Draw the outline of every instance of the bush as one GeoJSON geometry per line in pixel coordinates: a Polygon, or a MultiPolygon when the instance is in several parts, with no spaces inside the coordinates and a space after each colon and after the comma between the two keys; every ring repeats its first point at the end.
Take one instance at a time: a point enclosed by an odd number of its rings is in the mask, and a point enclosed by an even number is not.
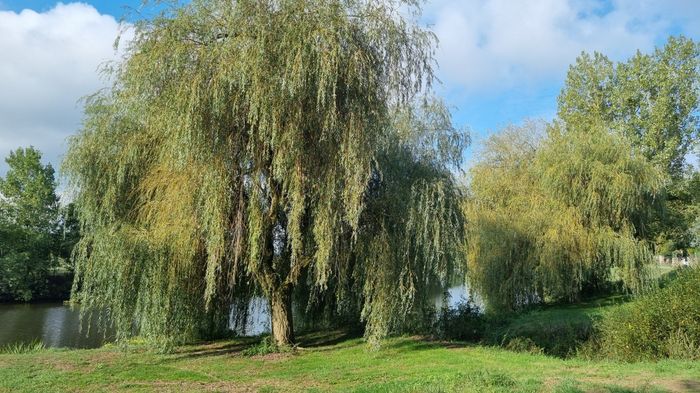
{"type": "Polygon", "coordinates": [[[516,337],[509,340],[503,345],[505,349],[515,352],[520,352],[534,354],[540,354],[544,353],[544,349],[537,345],[532,339],[525,337],[516,337]]]}
{"type": "Polygon", "coordinates": [[[444,339],[466,341],[477,341],[483,338],[486,326],[486,321],[484,316],[476,305],[472,301],[459,302],[455,308],[443,308],[440,313],[436,321],[436,326],[433,327],[433,332],[436,332],[439,337],[444,339]]]}
{"type": "Polygon", "coordinates": [[[251,346],[247,348],[242,351],[242,355],[247,356],[262,356],[274,353],[284,352],[288,352],[291,348],[282,348],[277,346],[273,338],[269,335],[265,335],[258,343],[251,346]]]}
{"type": "Polygon", "coordinates": [[[533,310],[527,313],[515,314],[484,314],[473,302],[463,302],[458,304],[456,308],[443,308],[436,319],[431,331],[437,337],[442,339],[477,342],[500,346],[511,351],[553,355],[564,358],[575,355],[579,347],[588,340],[593,330],[593,319],[586,314],[575,309],[561,310],[556,309],[544,310],[533,310]]]}
{"type": "Polygon", "coordinates": [[[698,358],[700,351],[700,268],[686,268],[678,273],[676,278],[664,287],[655,290],[632,302],[614,309],[605,314],[596,327],[597,331],[595,346],[601,355],[619,360],[634,361],[649,359],[674,358],[698,358]]]}
{"type": "Polygon", "coordinates": [[[575,318],[565,314],[560,316],[554,313],[542,313],[536,317],[526,318],[522,317],[513,321],[502,327],[494,327],[491,332],[488,341],[517,352],[542,353],[563,358],[567,358],[575,355],[579,347],[588,340],[591,334],[593,322],[588,316],[575,318]]]}

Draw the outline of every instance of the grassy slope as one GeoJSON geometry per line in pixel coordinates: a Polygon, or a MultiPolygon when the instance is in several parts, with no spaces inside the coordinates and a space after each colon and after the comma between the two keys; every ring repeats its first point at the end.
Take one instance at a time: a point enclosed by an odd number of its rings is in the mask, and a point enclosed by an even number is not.
{"type": "Polygon", "coordinates": [[[493,326],[491,331],[486,332],[488,342],[495,344],[507,345],[509,340],[515,338],[527,338],[547,353],[556,355],[560,357],[569,357],[576,354],[576,348],[591,334],[595,320],[601,317],[603,313],[612,309],[617,305],[625,302],[627,298],[621,295],[614,295],[602,298],[591,299],[575,304],[547,306],[517,314],[503,322],[500,326],[493,326]]]}
{"type": "MultiPolygon", "coordinates": [[[[617,294],[596,298],[590,298],[575,304],[569,304],[549,305],[540,307],[514,315],[506,319],[502,324],[494,323],[490,330],[486,332],[486,338],[489,343],[507,346],[510,339],[526,338],[546,353],[564,357],[576,355],[577,348],[593,334],[593,324],[606,312],[614,312],[615,306],[631,300],[629,296],[617,294]]],[[[663,285],[674,279],[676,268],[671,266],[653,264],[650,269],[651,279],[663,285]]]]}
{"type": "Polygon", "coordinates": [[[226,341],[203,345],[184,347],[173,354],[163,355],[137,350],[123,351],[113,348],[90,350],[48,350],[19,355],[0,355],[0,392],[31,391],[41,392],[92,391],[244,391],[279,392],[297,391],[416,392],[573,392],[700,391],[700,363],[675,361],[629,364],[575,360],[563,360],[547,356],[516,353],[493,347],[429,343],[413,338],[400,338],[388,340],[380,351],[372,351],[359,339],[305,336],[306,348],[295,353],[279,354],[251,358],[242,356],[239,351],[248,344],[243,341],[226,341]]]}

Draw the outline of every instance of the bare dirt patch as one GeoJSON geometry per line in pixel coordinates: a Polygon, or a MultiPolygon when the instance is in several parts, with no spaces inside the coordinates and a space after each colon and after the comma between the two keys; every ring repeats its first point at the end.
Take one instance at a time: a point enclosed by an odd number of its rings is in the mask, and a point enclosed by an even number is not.
{"type": "Polygon", "coordinates": [[[659,388],[677,393],[695,393],[700,392],[700,380],[684,379],[659,379],[648,373],[642,373],[637,375],[622,377],[614,379],[608,378],[592,377],[574,378],[578,381],[602,386],[599,388],[595,387],[584,391],[588,393],[608,392],[607,386],[612,386],[630,389],[651,388],[659,388]]]}
{"type": "Polygon", "coordinates": [[[276,353],[271,353],[263,355],[256,355],[249,358],[256,360],[261,360],[267,362],[279,362],[287,360],[296,355],[292,352],[280,352],[276,353]]]}
{"type": "MultiPolygon", "coordinates": [[[[136,386],[158,392],[213,392],[240,393],[257,392],[266,387],[272,387],[282,391],[297,391],[304,390],[316,386],[308,384],[294,386],[280,381],[269,381],[249,383],[234,382],[228,381],[206,382],[172,381],[158,381],[146,383],[138,382],[128,384],[129,388],[136,386]]],[[[127,387],[123,385],[118,388],[127,387]]]]}
{"type": "Polygon", "coordinates": [[[700,392],[700,380],[684,379],[678,379],[674,380],[662,380],[658,381],[655,385],[669,390],[672,392],[687,393],[694,392],[692,393],[700,392]]]}

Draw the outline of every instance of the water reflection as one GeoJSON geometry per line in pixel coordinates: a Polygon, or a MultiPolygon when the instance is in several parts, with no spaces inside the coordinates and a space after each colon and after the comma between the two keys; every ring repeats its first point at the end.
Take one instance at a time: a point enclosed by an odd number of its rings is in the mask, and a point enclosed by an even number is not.
{"type": "Polygon", "coordinates": [[[110,331],[106,334],[99,332],[96,325],[90,326],[89,334],[85,334],[88,326],[84,324],[82,331],[78,309],[74,310],[60,303],[41,303],[39,304],[24,304],[0,305],[0,346],[21,342],[31,342],[40,339],[46,346],[53,347],[89,348],[98,347],[112,338],[110,331]]]}
{"type": "MultiPolygon", "coordinates": [[[[237,334],[250,336],[254,336],[269,332],[270,330],[270,321],[269,304],[265,298],[257,297],[252,299],[248,307],[248,317],[245,328],[236,331],[237,334]]],[[[234,324],[235,316],[231,314],[230,319],[229,328],[233,330],[234,324]]]]}
{"type": "MultiPolygon", "coordinates": [[[[257,297],[252,300],[248,308],[248,315],[249,315],[245,329],[239,329],[235,332],[241,335],[254,336],[270,332],[270,323],[269,304],[265,298],[257,297]]],[[[483,301],[473,294],[470,294],[466,285],[457,285],[448,289],[446,296],[441,290],[435,288],[432,297],[436,310],[441,310],[446,299],[449,308],[454,309],[461,303],[464,303],[471,299],[472,303],[483,311],[483,301]]],[[[302,313],[303,307],[293,307],[295,326],[303,319],[302,313]]],[[[229,326],[233,331],[234,327],[235,315],[230,315],[230,322],[229,326]]]]}

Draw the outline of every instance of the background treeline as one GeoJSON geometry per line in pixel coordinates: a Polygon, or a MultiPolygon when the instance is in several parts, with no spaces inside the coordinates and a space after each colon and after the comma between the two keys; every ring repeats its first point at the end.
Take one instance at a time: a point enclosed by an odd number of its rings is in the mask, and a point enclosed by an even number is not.
{"type": "Polygon", "coordinates": [[[681,256],[688,264],[695,260],[700,242],[700,175],[697,165],[699,132],[698,113],[700,49],[692,40],[671,37],[664,47],[651,54],[638,53],[626,62],[614,63],[601,54],[582,54],[570,68],[558,102],[558,115],[551,123],[533,122],[507,127],[487,140],[469,173],[465,213],[467,222],[468,284],[485,302],[487,315],[471,316],[484,333],[480,338],[515,349],[539,350],[558,355],[608,356],[630,360],[664,357],[700,357],[700,315],[697,311],[698,270],[669,274],[660,283],[655,255],[681,256]],[[633,301],[624,307],[613,307],[595,318],[581,317],[582,313],[548,313],[552,322],[513,325],[501,320],[516,311],[531,310],[550,304],[573,304],[610,295],[633,301]]]}
{"type": "Polygon", "coordinates": [[[32,147],[15,149],[5,160],[8,166],[8,170],[4,177],[0,178],[0,301],[61,300],[65,300],[69,297],[73,276],[73,269],[70,257],[73,247],[79,236],[78,221],[73,203],[61,204],[56,194],[56,181],[54,177],[54,170],[50,164],[42,165],[40,152],[32,147]]]}

